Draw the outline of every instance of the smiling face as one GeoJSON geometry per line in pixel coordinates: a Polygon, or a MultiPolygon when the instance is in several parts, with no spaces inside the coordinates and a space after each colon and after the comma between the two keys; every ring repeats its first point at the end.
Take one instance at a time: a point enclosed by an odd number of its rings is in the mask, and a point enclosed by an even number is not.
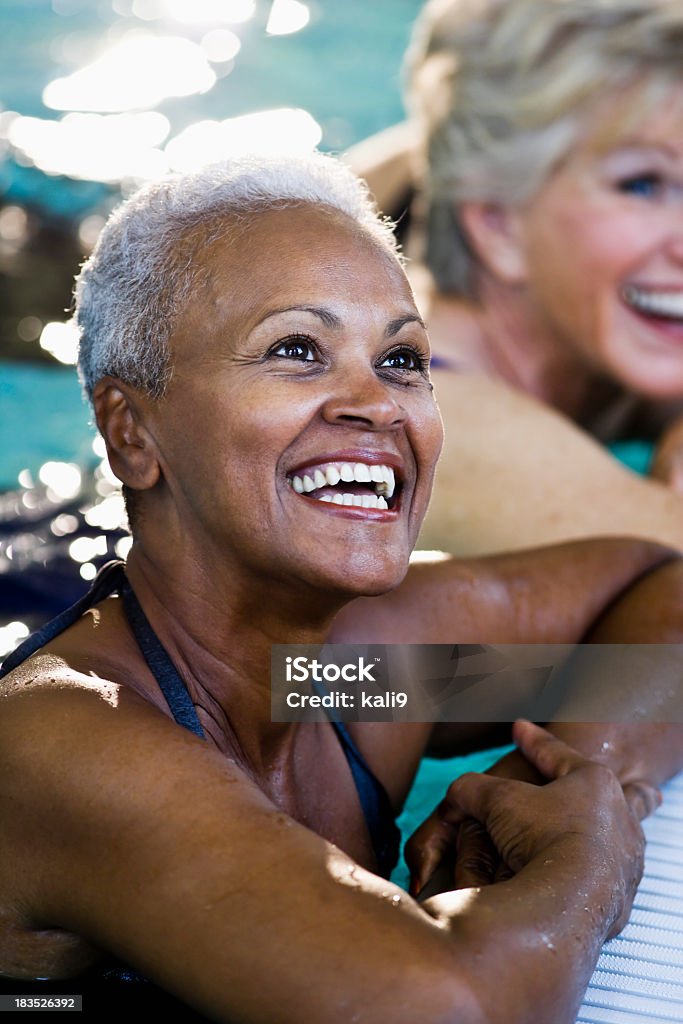
{"type": "Polygon", "coordinates": [[[524,256],[529,299],[542,325],[564,346],[570,346],[582,362],[639,393],[652,398],[683,396],[683,85],[662,96],[662,101],[647,117],[617,140],[610,128],[619,117],[618,98],[605,99],[594,112],[582,140],[518,216],[519,235],[524,256]]]}
{"type": "Polygon", "coordinates": [[[401,581],[426,508],[441,442],[441,424],[429,382],[427,337],[401,266],[349,218],[325,207],[301,206],[254,214],[231,241],[230,234],[205,249],[202,259],[209,281],[182,319],[171,339],[173,374],[166,398],[152,405],[150,427],[159,450],[163,479],[178,522],[178,534],[208,569],[224,564],[235,580],[261,578],[300,581],[354,594],[384,592],[401,581]]]}

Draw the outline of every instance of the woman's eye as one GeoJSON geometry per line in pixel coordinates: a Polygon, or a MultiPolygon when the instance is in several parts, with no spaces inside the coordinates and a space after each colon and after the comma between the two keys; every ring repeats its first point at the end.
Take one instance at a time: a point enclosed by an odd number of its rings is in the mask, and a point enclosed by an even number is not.
{"type": "Polygon", "coordinates": [[[664,187],[664,179],[660,174],[654,173],[646,173],[635,175],[620,181],[617,186],[619,191],[626,194],[648,199],[658,198],[664,187]]]}
{"type": "Polygon", "coordinates": [[[394,350],[384,356],[379,366],[395,370],[418,372],[424,372],[427,365],[427,360],[422,353],[414,349],[407,347],[404,347],[394,350]]]}
{"type": "Polygon", "coordinates": [[[276,346],[270,350],[270,354],[277,357],[305,362],[313,362],[316,358],[316,350],[312,341],[304,337],[292,337],[279,342],[276,346]]]}

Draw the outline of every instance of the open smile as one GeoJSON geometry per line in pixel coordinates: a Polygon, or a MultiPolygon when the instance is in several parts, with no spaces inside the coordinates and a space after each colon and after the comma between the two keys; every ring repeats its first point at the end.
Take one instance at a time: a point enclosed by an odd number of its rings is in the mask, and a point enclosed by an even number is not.
{"type": "Polygon", "coordinates": [[[394,469],[385,463],[326,461],[308,466],[288,475],[288,483],[297,494],[316,501],[365,510],[388,511],[397,509],[401,486],[394,469]]]}
{"type": "Polygon", "coordinates": [[[622,296],[626,304],[635,311],[648,316],[676,322],[683,322],[683,289],[664,290],[640,287],[629,285],[623,289],[622,296]]]}

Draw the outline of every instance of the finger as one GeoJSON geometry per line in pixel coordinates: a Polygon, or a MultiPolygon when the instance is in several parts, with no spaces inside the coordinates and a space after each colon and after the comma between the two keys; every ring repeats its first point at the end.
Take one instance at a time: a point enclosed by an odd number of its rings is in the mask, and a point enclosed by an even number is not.
{"type": "Polygon", "coordinates": [[[661,791],[655,786],[642,780],[625,784],[623,790],[624,796],[631,810],[640,822],[651,814],[661,805],[663,798],[661,791]]]}
{"type": "Polygon", "coordinates": [[[504,862],[501,860],[496,871],[494,878],[494,883],[506,881],[514,877],[515,872],[504,862]]]}
{"type": "Polygon", "coordinates": [[[424,822],[414,831],[405,844],[404,856],[411,875],[409,891],[415,897],[427,883],[447,856],[455,852],[459,824],[464,818],[464,814],[456,808],[451,806],[447,797],[424,822]]]}
{"type": "Polygon", "coordinates": [[[561,778],[570,772],[586,765],[588,761],[580,753],[553,735],[545,729],[526,720],[517,720],[513,727],[513,740],[524,755],[547,779],[561,778]]]}
{"type": "Polygon", "coordinates": [[[492,884],[500,864],[500,857],[489,835],[479,822],[473,819],[468,819],[460,826],[454,874],[455,888],[477,887],[492,884]]]}
{"type": "Polygon", "coordinates": [[[499,792],[500,788],[509,786],[510,782],[485,774],[469,772],[459,777],[450,785],[446,796],[433,813],[413,834],[406,844],[404,855],[411,872],[410,893],[416,895],[448,854],[455,851],[459,827],[465,818],[474,818],[485,826],[495,793],[499,792]]]}

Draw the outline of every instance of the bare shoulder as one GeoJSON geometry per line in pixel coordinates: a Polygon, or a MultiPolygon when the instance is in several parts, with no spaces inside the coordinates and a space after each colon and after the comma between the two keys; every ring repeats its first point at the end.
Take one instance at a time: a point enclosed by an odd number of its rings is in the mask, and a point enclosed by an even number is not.
{"type": "MultiPolygon", "coordinates": [[[[454,960],[440,930],[401,890],[360,867],[354,860],[274,804],[238,764],[169,719],[142,696],[110,680],[106,689],[44,663],[24,686],[17,676],[5,694],[0,722],[0,817],[3,821],[3,853],[0,862],[0,926],[9,925],[0,944],[1,968],[14,975],[23,956],[27,978],[38,963],[54,977],[72,973],[103,949],[218,1021],[236,1019],[331,1022],[346,1020],[348,990],[362,994],[368,978],[382,977],[392,994],[410,995],[399,964],[407,957],[423,971],[428,989],[448,989],[448,999],[467,1000],[462,979],[453,980],[454,960]],[[72,945],[65,957],[53,942],[41,961],[35,942],[37,936],[64,937],[72,945]],[[353,940],[357,956],[344,974],[338,970],[353,940]],[[390,901],[393,896],[407,904],[400,915],[390,901]],[[16,939],[9,949],[2,945],[12,931],[16,939]],[[373,898],[359,901],[358,889],[373,898]]],[[[369,1019],[384,1019],[389,1009],[373,982],[363,1001],[374,999],[382,1010],[369,1019]]]]}
{"type": "Polygon", "coordinates": [[[97,944],[53,919],[44,901],[53,891],[55,881],[76,886],[76,875],[59,855],[73,839],[77,827],[79,802],[91,807],[85,783],[98,789],[106,784],[109,759],[104,739],[108,713],[128,702],[119,684],[98,674],[77,672],[60,656],[38,652],[0,680],[0,816],[3,822],[3,854],[0,860],[0,973],[21,978],[59,978],[74,975],[102,958],[97,944]],[[86,747],[91,740],[102,743],[98,762],[88,758],[86,747]]]}
{"type": "Polygon", "coordinates": [[[209,908],[238,886],[250,872],[267,872],[264,855],[274,842],[263,844],[271,828],[283,839],[283,825],[290,822],[232,760],[181,727],[141,695],[114,680],[79,673],[52,655],[37,655],[4,679],[0,721],[0,817],[3,821],[3,854],[0,866],[0,972],[18,976],[66,977],[97,959],[100,947],[165,982],[168,964],[185,944],[180,923],[174,936],[179,949],[170,949],[165,940],[175,908],[182,915],[182,892],[200,894],[202,913],[183,922],[196,941],[208,942],[200,925],[210,919],[209,908]],[[157,948],[159,959],[150,958],[149,950],[157,948]]]}
{"type": "Polygon", "coordinates": [[[424,548],[439,548],[461,555],[486,554],[597,536],[632,536],[650,539],[683,550],[683,497],[659,481],[638,476],[622,465],[602,446],[564,416],[531,397],[482,375],[436,371],[434,376],[437,400],[444,420],[445,444],[437,471],[434,493],[418,545],[424,548]]]}

